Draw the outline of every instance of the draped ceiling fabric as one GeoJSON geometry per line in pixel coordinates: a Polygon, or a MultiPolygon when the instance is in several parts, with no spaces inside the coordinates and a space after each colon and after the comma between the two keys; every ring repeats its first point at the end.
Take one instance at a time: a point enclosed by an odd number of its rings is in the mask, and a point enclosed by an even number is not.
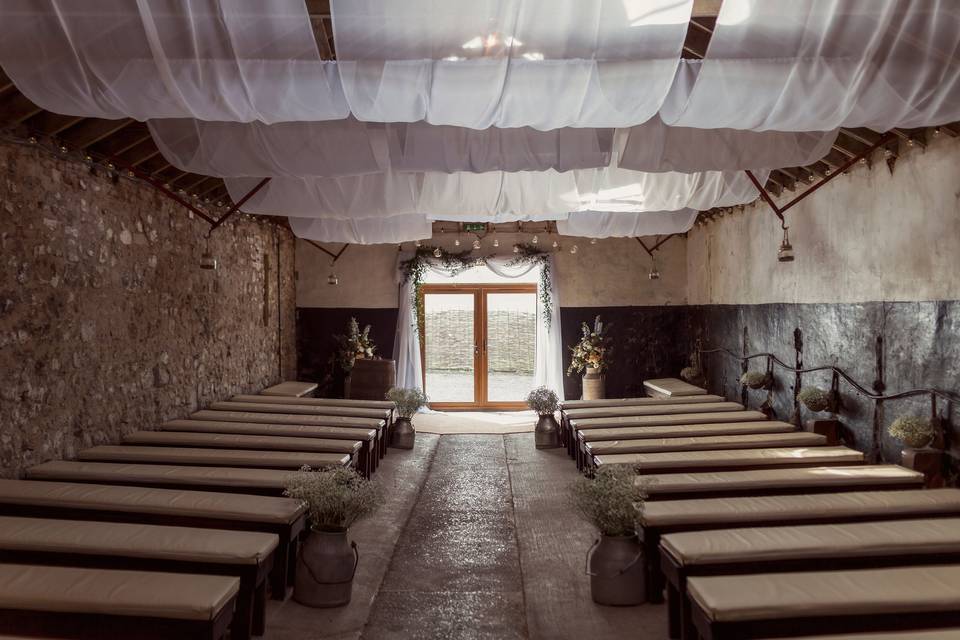
{"type": "Polygon", "coordinates": [[[841,127],[869,127],[882,132],[895,127],[931,126],[960,119],[960,3],[951,0],[724,0],[704,61],[685,61],[661,115],[668,124],[686,127],[792,131],[814,131],[841,127]]]}
{"type": "Polygon", "coordinates": [[[694,0],[582,0],[562,2],[511,0],[471,0],[467,2],[356,0],[331,0],[331,15],[343,90],[352,112],[362,121],[417,122],[475,128],[529,126],[543,131],[565,127],[624,127],[643,123],[657,113],[674,79],[694,0]]]}
{"type": "Polygon", "coordinates": [[[557,231],[562,235],[595,238],[622,237],[635,237],[678,234],[687,232],[693,225],[699,212],[693,209],[683,209],[678,211],[667,211],[625,214],[593,211],[572,213],[565,220],[557,221],[557,231]]]}
{"type": "Polygon", "coordinates": [[[296,236],[318,242],[361,244],[377,244],[407,242],[431,238],[432,232],[432,221],[419,214],[408,214],[383,217],[353,219],[345,220],[289,217],[290,226],[296,236]]]}

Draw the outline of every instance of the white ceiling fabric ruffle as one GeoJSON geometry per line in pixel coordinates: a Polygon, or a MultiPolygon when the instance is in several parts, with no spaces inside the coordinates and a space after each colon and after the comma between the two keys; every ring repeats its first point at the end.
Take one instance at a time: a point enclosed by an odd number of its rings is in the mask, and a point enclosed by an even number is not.
{"type": "Polygon", "coordinates": [[[373,244],[407,242],[430,238],[432,234],[432,222],[419,213],[384,217],[343,220],[289,217],[290,227],[297,237],[322,242],[358,244],[373,244]]]}
{"type": "Polygon", "coordinates": [[[694,209],[684,209],[677,211],[631,213],[627,214],[591,211],[570,214],[567,219],[557,222],[557,231],[562,235],[595,238],[622,237],[638,237],[656,235],[666,235],[684,233],[692,227],[699,212],[694,209]]]}

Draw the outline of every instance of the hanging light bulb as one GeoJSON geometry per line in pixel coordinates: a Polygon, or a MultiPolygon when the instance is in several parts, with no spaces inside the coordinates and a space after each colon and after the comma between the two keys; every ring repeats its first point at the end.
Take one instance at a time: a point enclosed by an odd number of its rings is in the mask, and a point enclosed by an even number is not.
{"type": "Polygon", "coordinates": [[[433,251],[433,255],[437,258],[441,258],[442,256],[442,251],[439,247],[435,247],[433,251]]]}
{"type": "Polygon", "coordinates": [[[597,239],[595,238],[591,238],[590,240],[590,244],[593,245],[594,245],[597,243],[597,239]]]}
{"type": "Polygon", "coordinates": [[[531,244],[536,245],[538,244],[539,240],[537,233],[536,235],[535,233],[531,239],[531,244]]]}
{"type": "Polygon", "coordinates": [[[459,235],[455,240],[454,244],[457,248],[458,247],[460,246],[460,242],[459,235]]]}
{"type": "Polygon", "coordinates": [[[661,276],[656,264],[655,259],[652,264],[651,270],[648,274],[648,279],[652,281],[655,280],[659,280],[661,276]]]}
{"type": "Polygon", "coordinates": [[[478,238],[473,241],[472,246],[474,250],[479,250],[481,247],[481,242],[478,238]]]}
{"type": "Polygon", "coordinates": [[[492,243],[493,247],[499,247],[499,241],[497,237],[495,235],[492,243]]]}
{"type": "Polygon", "coordinates": [[[513,253],[519,253],[520,249],[519,245],[515,244],[514,246],[513,244],[513,253]]]}
{"type": "Polygon", "coordinates": [[[576,254],[578,251],[578,246],[575,244],[571,247],[570,252],[572,254],[576,254]]]}
{"type": "Polygon", "coordinates": [[[209,242],[209,234],[206,238],[205,249],[200,259],[200,268],[206,270],[216,270],[218,266],[217,260],[210,251],[209,242]]]}
{"type": "Polygon", "coordinates": [[[788,233],[788,229],[785,225],[783,228],[783,238],[778,251],[778,261],[783,262],[792,262],[795,258],[793,248],[789,240],[788,233]]]}
{"type": "Polygon", "coordinates": [[[555,249],[559,249],[560,246],[558,241],[556,240],[554,240],[552,244],[552,248],[555,249]]]}
{"type": "Polygon", "coordinates": [[[422,245],[421,241],[419,239],[415,241],[415,246],[416,248],[420,248],[422,245]]]}
{"type": "Polygon", "coordinates": [[[339,279],[337,275],[333,272],[331,272],[328,277],[327,282],[329,286],[335,286],[339,284],[339,279]]]}

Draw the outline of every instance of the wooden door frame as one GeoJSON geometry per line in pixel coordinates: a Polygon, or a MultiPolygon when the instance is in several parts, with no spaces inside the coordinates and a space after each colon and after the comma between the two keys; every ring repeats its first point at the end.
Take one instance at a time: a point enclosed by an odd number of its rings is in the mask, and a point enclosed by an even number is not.
{"type": "Polygon", "coordinates": [[[419,334],[423,389],[427,390],[426,381],[426,350],[425,345],[426,317],[424,299],[425,294],[462,294],[473,293],[474,300],[474,402],[431,402],[430,406],[435,409],[458,411],[501,409],[510,410],[525,409],[526,405],[523,401],[511,402],[504,401],[492,402],[488,400],[488,342],[486,332],[487,326],[487,293],[536,293],[538,286],[534,283],[508,283],[486,284],[481,283],[447,284],[422,284],[419,289],[417,305],[419,309],[423,309],[422,326],[423,331],[419,334]]]}

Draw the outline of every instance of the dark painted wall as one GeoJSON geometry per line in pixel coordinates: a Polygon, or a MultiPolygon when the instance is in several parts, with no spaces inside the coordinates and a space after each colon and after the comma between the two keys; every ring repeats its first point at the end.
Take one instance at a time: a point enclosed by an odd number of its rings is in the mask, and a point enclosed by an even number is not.
{"type": "Polygon", "coordinates": [[[371,325],[371,335],[377,347],[379,357],[392,358],[398,311],[396,308],[297,308],[298,379],[321,383],[320,395],[331,397],[343,396],[343,372],[337,367],[331,367],[330,360],[336,349],[335,335],[346,334],[350,317],[356,317],[361,329],[367,324],[371,325]]]}
{"type": "MultiPolygon", "coordinates": [[[[704,347],[725,347],[739,353],[771,352],[791,365],[797,361],[795,330],[799,329],[801,363],[806,367],[836,364],[869,390],[879,381],[887,394],[923,387],[957,391],[960,386],[960,301],[934,302],[898,302],[850,304],[777,304],[688,307],[687,339],[691,345],[698,337],[704,347]]],[[[880,406],[854,392],[850,386],[840,382],[842,406],[839,416],[846,429],[849,444],[882,460],[898,461],[900,446],[885,434],[885,428],[897,417],[904,414],[929,415],[931,402],[926,398],[889,401],[880,406]]],[[[794,407],[795,379],[794,374],[775,367],[775,384],[771,391],[747,391],[747,403],[757,408],[768,398],[777,417],[787,421],[815,417],[803,407],[794,407]]],[[[741,396],[740,361],[716,353],[705,357],[704,366],[710,390],[734,399],[741,396]]],[[[940,416],[947,421],[948,449],[952,448],[956,458],[960,436],[955,406],[940,402],[940,416]]],[[[804,374],[799,385],[814,385],[830,389],[830,373],[804,374]]],[[[752,369],[765,370],[765,359],[755,359],[749,364],[752,369]]]]}

